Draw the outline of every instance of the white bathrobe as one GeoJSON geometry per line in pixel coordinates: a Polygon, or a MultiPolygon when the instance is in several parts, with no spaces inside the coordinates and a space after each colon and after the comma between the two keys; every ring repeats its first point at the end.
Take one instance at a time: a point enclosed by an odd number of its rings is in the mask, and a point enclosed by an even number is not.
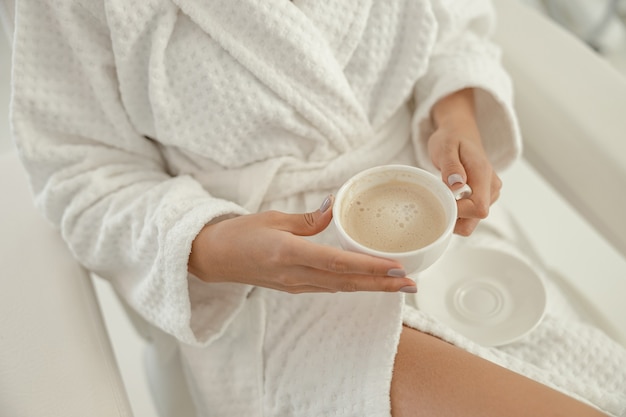
{"type": "MultiPolygon", "coordinates": [[[[624,375],[616,373],[609,359],[611,378],[584,375],[591,387],[579,384],[580,372],[564,375],[562,363],[576,362],[580,356],[538,364],[538,348],[553,333],[536,330],[537,343],[497,350],[479,347],[404,302],[405,295],[375,293],[294,295],[238,284],[205,284],[186,273],[192,239],[207,222],[272,208],[295,213],[313,210],[351,175],[370,166],[391,162],[417,164],[434,171],[424,146],[432,129],[429,114],[435,101],[463,87],[475,87],[477,115],[484,144],[494,166],[500,170],[515,160],[522,148],[513,111],[510,81],[500,66],[498,50],[487,40],[493,25],[492,9],[485,1],[421,0],[295,0],[188,0],[26,1],[17,2],[14,54],[12,120],[15,137],[41,210],[60,230],[78,260],[95,273],[109,280],[127,303],[149,324],[176,341],[199,415],[230,416],[389,416],[391,371],[402,323],[436,334],[475,353],[562,390],[617,416],[625,412],[624,375]]],[[[335,244],[331,230],[316,238],[321,242],[335,244]]],[[[587,339],[611,343],[607,338],[592,331],[587,339]]],[[[623,365],[623,353],[612,348],[623,365]]]]}

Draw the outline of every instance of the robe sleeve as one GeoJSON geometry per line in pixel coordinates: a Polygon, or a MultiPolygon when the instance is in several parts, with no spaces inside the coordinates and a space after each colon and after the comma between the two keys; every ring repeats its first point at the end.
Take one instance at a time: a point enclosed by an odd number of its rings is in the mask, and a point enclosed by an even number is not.
{"type": "Polygon", "coordinates": [[[495,12],[490,2],[485,0],[456,1],[452,0],[432,0],[433,9],[438,25],[437,39],[433,49],[426,74],[418,82],[414,90],[416,108],[413,118],[413,139],[416,146],[418,162],[425,168],[434,171],[434,166],[428,155],[427,142],[433,131],[433,125],[430,117],[432,108],[440,99],[463,88],[474,88],[477,121],[485,149],[495,169],[502,170],[512,163],[521,153],[522,147],[518,124],[513,107],[513,97],[512,84],[500,61],[501,52],[498,46],[490,39],[496,22],[495,12]]]}
{"type": "Polygon", "coordinates": [[[187,263],[192,241],[204,225],[217,217],[244,214],[245,210],[236,204],[213,197],[191,177],[169,175],[157,143],[139,133],[130,122],[120,98],[113,53],[102,2],[90,2],[84,5],[75,1],[64,0],[53,2],[18,2],[14,49],[12,115],[12,128],[20,156],[29,175],[36,204],[48,219],[57,226],[77,260],[88,269],[109,280],[129,305],[149,322],[186,343],[203,344],[219,333],[243,303],[251,287],[235,284],[218,284],[192,307],[188,288],[198,285],[187,274],[187,263]],[[193,328],[192,311],[212,318],[199,331],[193,328]]]}

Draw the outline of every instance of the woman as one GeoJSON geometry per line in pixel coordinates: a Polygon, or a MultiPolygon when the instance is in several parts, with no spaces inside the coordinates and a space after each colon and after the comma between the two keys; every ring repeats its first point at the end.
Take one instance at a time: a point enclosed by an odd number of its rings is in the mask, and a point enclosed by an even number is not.
{"type": "MultiPolygon", "coordinates": [[[[495,171],[511,164],[520,153],[520,140],[511,103],[510,82],[498,62],[498,52],[488,40],[494,19],[489,4],[482,1],[315,2],[311,1],[154,0],[136,3],[61,0],[52,4],[18,1],[14,67],[13,126],[22,159],[29,172],[39,207],[58,226],[71,249],[86,267],[109,280],[130,306],[177,347],[198,415],[251,416],[459,414],[510,415],[530,414],[601,415],[597,408],[620,413],[619,392],[587,398],[566,380],[555,384],[548,370],[528,374],[578,398],[571,397],[440,340],[426,316],[403,302],[406,294],[418,290],[399,263],[339,250],[326,228],[331,218],[332,193],[351,175],[370,166],[392,162],[417,165],[439,172],[452,188],[467,183],[475,190],[471,198],[460,202],[456,233],[469,236],[498,196],[501,183],[495,171]],[[598,398],[611,398],[606,403],[582,404],[598,398]]],[[[525,371],[523,354],[516,369],[525,371]]]]}

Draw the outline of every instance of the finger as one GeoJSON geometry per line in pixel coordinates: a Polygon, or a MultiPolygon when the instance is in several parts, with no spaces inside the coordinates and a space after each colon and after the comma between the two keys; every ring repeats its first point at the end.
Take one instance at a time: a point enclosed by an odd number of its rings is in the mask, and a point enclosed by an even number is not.
{"type": "Polygon", "coordinates": [[[305,282],[311,286],[315,286],[324,288],[332,292],[378,291],[389,292],[396,292],[402,290],[406,291],[412,287],[416,288],[416,283],[412,279],[405,277],[398,278],[386,276],[377,276],[357,274],[348,274],[319,270],[313,268],[303,267],[298,274],[298,278],[301,282],[305,282]]]}
{"type": "Polygon", "coordinates": [[[457,220],[455,226],[454,233],[463,236],[470,236],[476,228],[480,222],[480,219],[472,218],[461,218],[457,220]]]}
{"type": "Polygon", "coordinates": [[[484,199],[472,196],[471,197],[460,200],[457,202],[458,212],[458,219],[484,219],[488,216],[490,207],[490,198],[486,203],[484,199]]]}
{"type": "Polygon", "coordinates": [[[289,232],[295,235],[304,236],[309,236],[317,234],[326,228],[332,219],[332,206],[334,202],[334,196],[328,195],[322,202],[318,210],[311,212],[295,214],[290,214],[277,212],[273,212],[270,222],[272,227],[289,232]]]}
{"type": "Polygon", "coordinates": [[[492,205],[499,198],[503,183],[502,182],[498,175],[494,172],[492,178],[491,202],[492,205]]]}
{"type": "Polygon", "coordinates": [[[309,285],[298,285],[300,286],[283,287],[277,288],[273,288],[275,289],[290,293],[291,294],[318,293],[335,293],[339,291],[327,288],[309,285]]]}
{"type": "Polygon", "coordinates": [[[490,207],[492,202],[492,178],[493,170],[485,168],[486,161],[482,163],[473,160],[466,162],[466,167],[468,175],[468,183],[472,188],[473,191],[471,197],[460,200],[458,206],[459,218],[474,218],[483,219],[488,216],[490,207]]]}
{"type": "Polygon", "coordinates": [[[405,274],[402,264],[396,261],[344,250],[329,246],[319,245],[302,239],[297,246],[292,244],[290,254],[290,263],[330,272],[344,274],[356,274],[380,276],[380,277],[389,276],[403,277],[405,274]]]}
{"type": "Polygon", "coordinates": [[[437,153],[433,163],[441,171],[442,180],[453,189],[457,189],[467,182],[467,173],[460,159],[458,142],[449,142],[442,146],[437,153]]]}
{"type": "Polygon", "coordinates": [[[408,278],[379,277],[367,276],[343,276],[329,283],[338,291],[343,292],[367,291],[370,292],[417,292],[417,285],[412,279],[408,278]]]}
{"type": "Polygon", "coordinates": [[[500,188],[496,189],[494,189],[491,194],[491,203],[492,205],[499,199],[500,195],[500,188]]]}
{"type": "MultiPolygon", "coordinates": [[[[468,236],[471,235],[478,225],[481,219],[480,217],[475,217],[463,216],[468,213],[472,214],[476,214],[475,206],[470,202],[459,202],[459,217],[455,226],[454,233],[464,236],[468,236]],[[471,208],[467,208],[467,205],[473,206],[471,208]],[[464,204],[466,207],[462,207],[464,204]]],[[[492,188],[490,196],[492,205],[499,197],[502,183],[499,177],[494,174],[492,181],[492,188]]],[[[485,215],[488,213],[481,213],[485,215]]]]}
{"type": "Polygon", "coordinates": [[[492,171],[490,182],[490,187],[486,195],[484,190],[478,191],[483,194],[476,197],[475,193],[469,198],[458,201],[458,218],[472,218],[483,219],[488,216],[490,206],[499,198],[502,185],[500,178],[492,171]]]}

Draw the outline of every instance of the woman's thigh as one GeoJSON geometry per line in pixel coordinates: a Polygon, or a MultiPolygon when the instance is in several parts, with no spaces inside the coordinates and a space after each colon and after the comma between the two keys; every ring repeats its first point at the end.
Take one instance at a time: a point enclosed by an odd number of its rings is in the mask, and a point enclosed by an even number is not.
{"type": "Polygon", "coordinates": [[[549,416],[603,416],[604,414],[553,389],[469,353],[435,337],[404,326],[402,332],[395,362],[391,390],[392,417],[415,416],[419,415],[444,417],[449,416],[506,416],[510,417],[534,415],[549,416]]]}

